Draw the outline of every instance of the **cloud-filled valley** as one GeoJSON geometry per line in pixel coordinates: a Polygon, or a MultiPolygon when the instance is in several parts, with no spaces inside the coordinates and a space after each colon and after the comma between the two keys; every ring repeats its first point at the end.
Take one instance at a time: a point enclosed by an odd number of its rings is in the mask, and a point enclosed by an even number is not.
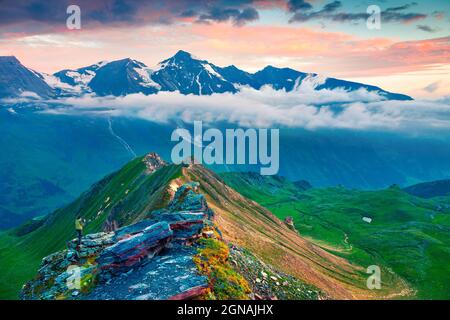
{"type": "MultiPolygon", "coordinates": [[[[448,97],[438,100],[386,101],[376,94],[362,89],[350,93],[342,89],[326,90],[315,90],[305,82],[297,90],[290,92],[265,87],[259,91],[244,87],[237,94],[228,93],[205,96],[185,95],[175,92],[161,92],[154,95],[132,94],[121,97],[99,97],[87,95],[82,97],[33,102],[45,107],[42,112],[50,114],[116,116],[135,117],[158,123],[163,123],[179,120],[190,123],[196,120],[202,120],[207,123],[225,122],[244,127],[280,127],[303,128],[313,130],[322,128],[371,129],[410,131],[425,129],[443,129],[450,128],[450,108],[448,97]]],[[[10,104],[20,100],[8,100],[10,104]]],[[[24,102],[28,98],[24,98],[19,101],[24,102]]]]}

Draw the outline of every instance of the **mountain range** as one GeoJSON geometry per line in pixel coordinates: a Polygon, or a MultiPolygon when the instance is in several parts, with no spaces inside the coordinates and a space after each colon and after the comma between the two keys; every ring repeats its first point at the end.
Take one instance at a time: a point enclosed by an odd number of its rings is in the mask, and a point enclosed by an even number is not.
{"type": "Polygon", "coordinates": [[[73,70],[69,69],[62,70],[51,75],[34,71],[22,65],[15,57],[9,56],[0,57],[0,98],[8,98],[22,96],[29,96],[47,98],[55,98],[88,94],[94,94],[100,96],[122,96],[135,93],[154,94],[161,91],[178,92],[183,94],[208,95],[219,93],[236,93],[243,87],[250,87],[259,91],[263,86],[270,86],[277,90],[293,91],[305,82],[316,90],[341,88],[350,91],[362,89],[376,93],[388,100],[412,100],[410,96],[389,92],[375,86],[332,78],[326,78],[314,73],[307,73],[288,68],[278,68],[270,65],[255,73],[250,73],[242,70],[233,65],[225,67],[219,67],[205,60],[200,59],[187,52],[180,50],[173,56],[157,64],[154,68],[150,68],[143,63],[129,58],[109,62],[104,61],[85,67],[73,70]]]}

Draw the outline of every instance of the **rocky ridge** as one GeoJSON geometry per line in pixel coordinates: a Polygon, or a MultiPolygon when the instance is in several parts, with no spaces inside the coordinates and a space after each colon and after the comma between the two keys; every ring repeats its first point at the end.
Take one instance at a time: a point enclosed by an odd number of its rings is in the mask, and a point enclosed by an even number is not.
{"type": "MultiPolygon", "coordinates": [[[[214,221],[214,212],[209,206],[205,196],[200,192],[199,183],[184,181],[177,189],[165,208],[152,211],[142,220],[109,232],[101,232],[84,235],[79,246],[75,238],[68,242],[67,249],[52,254],[44,258],[34,279],[24,285],[20,294],[20,299],[29,299],[112,300],[209,299],[317,299],[327,297],[323,292],[293,277],[278,271],[265,263],[248,251],[225,241],[219,228],[214,221]]],[[[164,165],[164,161],[155,154],[150,154],[142,160],[148,167],[158,170],[164,165]]]]}
{"type": "Polygon", "coordinates": [[[192,259],[198,252],[193,244],[196,239],[213,235],[208,231],[212,226],[212,211],[208,208],[202,195],[195,192],[196,184],[191,182],[180,187],[166,209],[151,213],[152,219],[147,219],[111,232],[101,232],[84,236],[79,247],[75,239],[68,242],[67,249],[53,254],[44,258],[36,278],[26,283],[21,293],[21,299],[151,299],[192,298],[203,294],[209,287],[207,278],[199,273],[192,259]]]}

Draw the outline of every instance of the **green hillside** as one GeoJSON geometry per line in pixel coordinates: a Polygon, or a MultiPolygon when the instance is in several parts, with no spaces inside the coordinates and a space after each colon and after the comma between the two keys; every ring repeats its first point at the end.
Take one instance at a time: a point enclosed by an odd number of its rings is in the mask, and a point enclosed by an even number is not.
{"type": "Polygon", "coordinates": [[[75,217],[79,212],[88,222],[85,229],[85,233],[94,233],[108,228],[108,224],[125,225],[142,218],[152,209],[156,209],[165,205],[168,197],[166,193],[168,182],[180,175],[181,167],[173,165],[163,167],[150,175],[145,174],[147,168],[141,156],[130,162],[117,172],[106,177],[94,185],[71,204],[54,212],[42,220],[26,224],[12,231],[0,234],[0,299],[15,299],[22,285],[34,276],[42,258],[47,255],[64,248],[67,241],[75,237],[74,224],[75,217]],[[116,215],[117,211],[126,212],[126,214],[116,215]]]}
{"type": "Polygon", "coordinates": [[[221,175],[226,183],[247,197],[260,203],[282,219],[288,216],[292,216],[296,228],[301,235],[309,238],[331,252],[363,266],[376,265],[384,266],[385,270],[381,276],[385,282],[390,270],[402,277],[417,291],[417,297],[424,299],[450,299],[450,197],[423,199],[410,195],[396,187],[377,191],[365,191],[351,190],[339,187],[304,190],[296,189],[294,184],[282,178],[266,177],[255,178],[253,174],[241,173],[225,173],[221,175]],[[370,223],[363,220],[364,217],[372,219],[370,223]]]}

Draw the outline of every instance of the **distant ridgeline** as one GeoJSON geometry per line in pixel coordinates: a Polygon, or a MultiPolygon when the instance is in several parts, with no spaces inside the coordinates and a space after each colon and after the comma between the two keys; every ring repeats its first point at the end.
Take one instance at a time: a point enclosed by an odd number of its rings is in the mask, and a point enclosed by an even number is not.
{"type": "Polygon", "coordinates": [[[277,90],[291,91],[296,89],[304,82],[316,90],[341,88],[347,91],[352,91],[362,89],[379,94],[383,98],[390,100],[412,100],[410,96],[389,92],[375,86],[332,78],[325,78],[313,73],[306,73],[287,68],[279,68],[268,66],[255,73],[249,73],[239,69],[235,66],[219,67],[207,61],[196,58],[186,51],[178,51],[174,56],[161,62],[154,68],[150,68],[141,62],[129,58],[110,62],[103,61],[92,65],[74,70],[62,70],[51,75],[34,71],[23,66],[15,57],[5,56],[0,58],[0,98],[26,96],[32,98],[39,98],[77,96],[89,93],[93,93],[99,96],[121,96],[134,93],[153,94],[162,91],[177,91],[183,94],[208,95],[215,93],[234,93],[239,91],[241,87],[246,86],[258,90],[267,85],[277,90]]]}

